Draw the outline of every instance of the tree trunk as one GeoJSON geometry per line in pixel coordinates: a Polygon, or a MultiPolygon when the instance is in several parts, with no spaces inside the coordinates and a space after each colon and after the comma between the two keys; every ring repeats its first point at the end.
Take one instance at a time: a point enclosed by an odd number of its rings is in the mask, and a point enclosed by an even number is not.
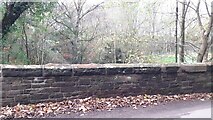
{"type": "Polygon", "coordinates": [[[208,50],[209,52],[209,48],[208,46],[205,54],[204,57],[204,62],[207,62],[208,60],[209,55],[208,52],[209,54],[208,50]]]}
{"type": "Polygon", "coordinates": [[[25,24],[24,22],[22,28],[23,26],[23,32],[24,36],[23,34],[23,40],[25,40],[25,45],[26,55],[28,62],[28,64],[30,64],[29,61],[30,60],[29,55],[28,42],[28,37],[26,31],[25,24]]]}
{"type": "Polygon", "coordinates": [[[180,42],[181,40],[180,47],[180,54],[179,52],[180,56],[179,58],[181,63],[185,62],[184,61],[184,51],[185,37],[185,15],[186,17],[185,12],[185,8],[186,10],[185,5],[186,1],[184,0],[184,3],[182,4],[183,6],[182,7],[182,11],[181,26],[181,37],[180,42]]]}
{"type": "MultiPolygon", "coordinates": [[[[208,30],[205,30],[201,22],[200,13],[199,15],[199,10],[198,8],[196,12],[197,14],[198,20],[201,31],[201,33],[202,39],[201,37],[202,43],[200,49],[198,53],[197,60],[197,62],[203,62],[204,57],[207,51],[208,45],[208,41],[212,27],[213,19],[213,0],[211,3],[211,12],[209,25],[207,29],[208,30]]],[[[198,7],[199,9],[199,6],[198,7]]]]}
{"type": "Polygon", "coordinates": [[[202,38],[202,44],[199,51],[197,58],[197,62],[203,62],[204,56],[207,50],[208,44],[207,42],[208,38],[207,36],[203,35],[202,38]]]}
{"type": "Polygon", "coordinates": [[[178,60],[178,44],[177,46],[178,42],[178,0],[176,0],[176,14],[175,27],[176,25],[175,30],[175,61],[177,64],[178,60]]]}
{"type": "Polygon", "coordinates": [[[6,7],[6,11],[0,24],[2,34],[2,39],[9,31],[9,29],[15,22],[25,10],[26,10],[34,3],[32,2],[7,2],[6,5],[7,5],[6,7]]]}

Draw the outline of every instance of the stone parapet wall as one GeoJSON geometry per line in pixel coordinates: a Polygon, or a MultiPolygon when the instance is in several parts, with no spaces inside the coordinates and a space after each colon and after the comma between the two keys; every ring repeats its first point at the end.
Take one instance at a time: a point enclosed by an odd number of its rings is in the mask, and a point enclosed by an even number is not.
{"type": "Polygon", "coordinates": [[[208,92],[212,92],[212,79],[211,77],[213,64],[209,63],[204,64],[169,64],[165,65],[141,64],[88,64],[62,65],[58,64],[36,65],[1,65],[0,73],[2,74],[1,84],[2,90],[2,105],[14,105],[18,103],[32,103],[52,101],[59,101],[64,99],[83,98],[91,96],[100,97],[107,97],[124,96],[144,94],[178,94],[189,93],[208,92]]]}

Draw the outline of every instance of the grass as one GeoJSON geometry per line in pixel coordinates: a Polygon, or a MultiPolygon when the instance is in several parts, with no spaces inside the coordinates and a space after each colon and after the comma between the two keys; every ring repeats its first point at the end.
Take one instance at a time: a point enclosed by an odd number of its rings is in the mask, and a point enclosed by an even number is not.
{"type": "Polygon", "coordinates": [[[158,63],[162,63],[160,64],[167,63],[175,63],[175,56],[173,55],[158,55],[154,57],[153,62],[158,63]]]}
{"type": "MultiPolygon", "coordinates": [[[[166,54],[164,55],[158,55],[154,57],[153,62],[162,64],[171,63],[175,63],[175,55],[172,55],[166,54]]],[[[192,60],[192,58],[190,57],[185,56],[185,59],[186,63],[192,63],[196,62],[196,59],[192,60]]]]}
{"type": "Polygon", "coordinates": [[[161,59],[157,62],[162,63],[175,63],[175,57],[173,56],[163,56],[165,57],[161,57],[161,59]]]}

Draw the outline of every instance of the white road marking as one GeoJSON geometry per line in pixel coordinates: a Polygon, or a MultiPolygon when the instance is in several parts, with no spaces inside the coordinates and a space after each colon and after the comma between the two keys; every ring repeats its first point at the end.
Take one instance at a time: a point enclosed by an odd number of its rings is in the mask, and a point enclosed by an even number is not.
{"type": "Polygon", "coordinates": [[[190,112],[186,115],[181,116],[181,118],[211,118],[211,108],[207,108],[209,109],[203,109],[190,112]]]}

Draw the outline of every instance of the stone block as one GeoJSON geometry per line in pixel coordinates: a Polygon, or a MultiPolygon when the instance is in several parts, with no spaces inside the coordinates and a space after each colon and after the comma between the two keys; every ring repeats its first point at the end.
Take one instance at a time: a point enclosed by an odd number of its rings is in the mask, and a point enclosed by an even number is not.
{"type": "Polygon", "coordinates": [[[77,84],[74,82],[67,82],[61,81],[63,82],[56,82],[51,84],[51,87],[73,87],[77,84]]]}
{"type": "Polygon", "coordinates": [[[48,93],[34,93],[36,94],[31,94],[30,99],[30,101],[34,100],[38,101],[36,100],[48,99],[50,94],[48,93]]]}
{"type": "Polygon", "coordinates": [[[57,98],[64,98],[64,97],[63,93],[57,92],[56,93],[50,94],[49,97],[50,99],[57,98]]]}
{"type": "Polygon", "coordinates": [[[7,91],[11,90],[12,86],[12,84],[6,84],[2,85],[2,89],[1,87],[2,91],[7,91]]]}
{"type": "Polygon", "coordinates": [[[75,76],[84,76],[99,75],[104,75],[107,73],[105,71],[107,70],[104,68],[75,68],[73,69],[74,75],[75,76]]]}
{"type": "Polygon", "coordinates": [[[18,85],[13,85],[11,86],[11,90],[22,90],[31,88],[31,84],[24,84],[22,83],[18,85]]]}
{"type": "Polygon", "coordinates": [[[208,65],[204,64],[200,63],[202,64],[190,64],[192,65],[189,64],[185,65],[181,65],[180,70],[181,68],[181,71],[188,73],[193,73],[206,72],[207,70],[207,66],[208,65]]]}
{"type": "Polygon", "coordinates": [[[61,92],[72,92],[79,91],[79,87],[75,86],[74,87],[70,86],[72,87],[63,87],[61,88],[61,92]]]}
{"type": "Polygon", "coordinates": [[[179,71],[180,67],[177,65],[172,66],[166,65],[165,65],[161,67],[161,72],[166,73],[177,73],[179,71]]]}
{"type": "Polygon", "coordinates": [[[49,83],[32,83],[31,86],[31,88],[44,88],[51,87],[53,85],[49,83]]]}
{"type": "Polygon", "coordinates": [[[42,69],[40,68],[3,68],[2,71],[3,77],[33,77],[31,76],[35,77],[39,77],[42,76],[42,69]]]}
{"type": "Polygon", "coordinates": [[[205,64],[207,65],[207,72],[208,70],[211,74],[213,71],[213,63],[212,62],[210,63],[205,64]]]}
{"type": "MultiPolygon", "coordinates": [[[[58,77],[53,77],[55,78],[55,82],[59,82],[63,81],[68,82],[77,82],[80,77],[80,76],[67,76],[60,77],[56,76],[58,77]]],[[[81,77],[85,77],[83,76],[81,76],[81,77]]],[[[89,78],[90,78],[90,77],[89,76],[89,78]]]]}
{"type": "Polygon", "coordinates": [[[187,81],[181,81],[181,86],[183,87],[192,86],[194,83],[194,81],[189,81],[191,80],[187,81]]]}
{"type": "Polygon", "coordinates": [[[175,82],[170,82],[169,84],[169,88],[172,88],[181,87],[181,84],[178,82],[173,81],[175,82]]]}
{"type": "Polygon", "coordinates": [[[79,78],[79,79],[77,84],[80,85],[90,85],[91,83],[91,79],[88,77],[83,77],[79,78]]]}
{"type": "Polygon", "coordinates": [[[21,95],[16,95],[14,99],[16,103],[29,103],[30,101],[30,94],[19,94],[21,95]]]}
{"type": "Polygon", "coordinates": [[[127,68],[129,67],[125,68],[121,68],[117,67],[115,68],[107,68],[106,70],[106,74],[109,75],[115,75],[126,74],[124,75],[128,74],[132,74],[133,73],[133,69],[135,68],[127,68]]]}
{"type": "Polygon", "coordinates": [[[114,89],[114,83],[103,83],[101,87],[102,90],[110,90],[114,89]]]}
{"type": "Polygon", "coordinates": [[[14,98],[15,96],[23,94],[23,90],[8,90],[10,91],[5,91],[4,94],[5,97],[10,98],[14,98]]]}
{"type": "Polygon", "coordinates": [[[61,88],[59,87],[48,87],[44,88],[37,93],[51,93],[60,92],[61,90],[61,88]]]}
{"type": "Polygon", "coordinates": [[[72,76],[73,74],[73,70],[70,68],[62,69],[58,68],[54,68],[50,69],[51,68],[45,68],[43,71],[43,76],[47,77],[48,76],[72,76]]]}

